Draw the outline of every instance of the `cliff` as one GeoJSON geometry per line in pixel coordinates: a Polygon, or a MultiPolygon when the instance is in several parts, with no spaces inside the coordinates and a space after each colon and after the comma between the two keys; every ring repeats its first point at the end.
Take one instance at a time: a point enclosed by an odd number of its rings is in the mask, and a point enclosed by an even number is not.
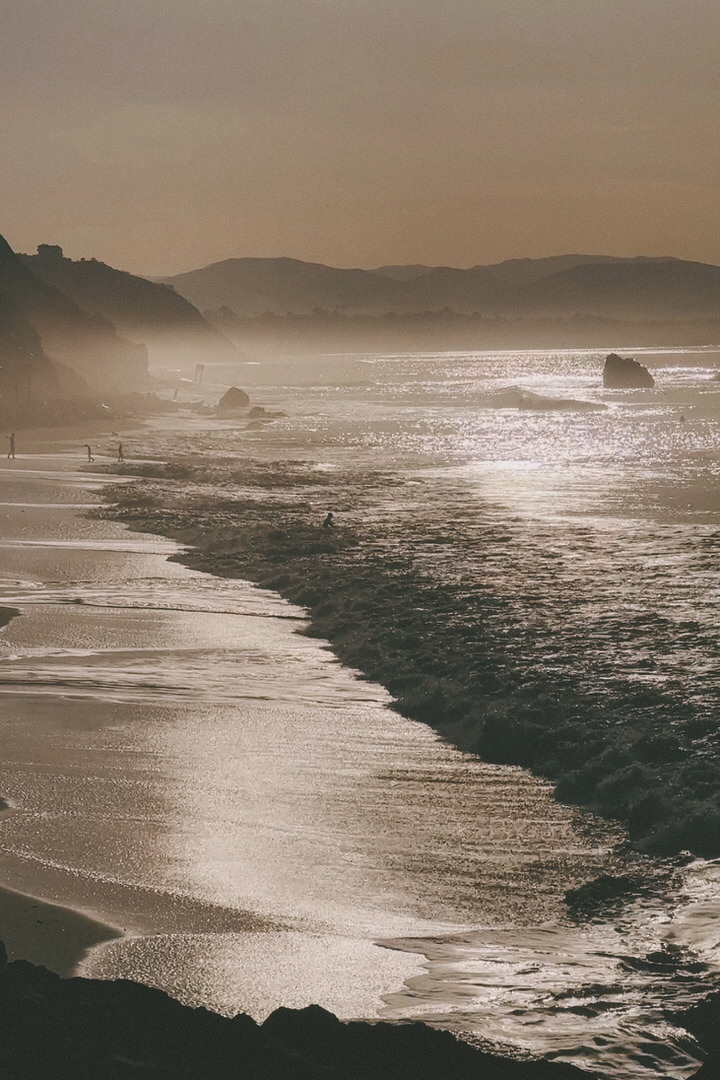
{"type": "MultiPolygon", "coordinates": [[[[39,280],[13,251],[4,239],[0,236],[0,303],[4,312],[6,346],[12,334],[17,342],[24,335],[26,361],[32,360],[39,377],[45,361],[58,362],[55,366],[57,377],[63,382],[61,371],[67,368],[81,380],[64,379],[74,394],[122,393],[146,388],[148,382],[146,349],[119,338],[110,323],[98,316],[89,315],[70,299],[55,288],[39,280]],[[38,356],[38,342],[41,352],[38,356]]],[[[21,356],[16,352],[16,363],[21,356]]]]}
{"type": "Polygon", "coordinates": [[[151,363],[233,362],[238,358],[234,346],[220,333],[210,325],[193,305],[170,286],[154,282],[116,269],[94,259],[71,260],[63,256],[62,248],[52,245],[40,245],[36,255],[21,255],[25,266],[44,284],[60,291],[90,315],[110,322],[124,336],[147,347],[151,363]]]}

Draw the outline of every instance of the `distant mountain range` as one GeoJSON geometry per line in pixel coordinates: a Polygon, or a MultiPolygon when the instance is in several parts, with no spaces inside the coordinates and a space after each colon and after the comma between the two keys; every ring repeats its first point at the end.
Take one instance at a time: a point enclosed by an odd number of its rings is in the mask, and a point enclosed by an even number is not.
{"type": "Polygon", "coordinates": [[[627,258],[586,255],[565,255],[550,258],[511,260],[499,264],[462,269],[417,265],[380,267],[374,270],[343,269],[286,258],[268,259],[246,258],[226,260],[197,270],[161,279],[204,312],[228,311],[239,317],[256,317],[271,312],[278,316],[317,314],[320,310],[345,316],[430,313],[443,311],[494,318],[526,319],[582,317],[630,321],[679,320],[720,317],[720,267],[672,258],[627,258]]]}

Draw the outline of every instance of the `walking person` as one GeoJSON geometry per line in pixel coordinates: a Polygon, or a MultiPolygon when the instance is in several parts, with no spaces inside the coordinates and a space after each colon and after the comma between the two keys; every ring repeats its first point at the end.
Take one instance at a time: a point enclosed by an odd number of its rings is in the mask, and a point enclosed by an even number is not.
{"type": "Polygon", "coordinates": [[[87,458],[88,462],[93,462],[94,460],[94,456],[93,458],[92,453],[91,446],[88,444],[84,444],[87,451],[87,458]]]}
{"type": "Polygon", "coordinates": [[[9,450],[7,455],[8,459],[15,459],[16,455],[15,450],[15,432],[5,437],[7,437],[9,441],[9,450]]]}

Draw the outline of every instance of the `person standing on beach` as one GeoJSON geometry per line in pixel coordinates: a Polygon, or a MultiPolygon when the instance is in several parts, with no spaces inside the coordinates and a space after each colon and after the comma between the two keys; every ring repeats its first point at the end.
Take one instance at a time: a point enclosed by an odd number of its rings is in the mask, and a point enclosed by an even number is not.
{"type": "Polygon", "coordinates": [[[118,445],[117,459],[118,463],[123,462],[124,460],[123,448],[123,444],[120,442],[118,445]]]}
{"type": "Polygon", "coordinates": [[[9,442],[9,450],[7,455],[8,459],[15,459],[16,455],[15,450],[15,433],[13,433],[7,436],[9,442]]]}
{"type": "Polygon", "coordinates": [[[86,448],[87,452],[87,456],[88,462],[92,462],[94,461],[94,457],[92,455],[91,446],[88,444],[84,444],[86,448]]]}

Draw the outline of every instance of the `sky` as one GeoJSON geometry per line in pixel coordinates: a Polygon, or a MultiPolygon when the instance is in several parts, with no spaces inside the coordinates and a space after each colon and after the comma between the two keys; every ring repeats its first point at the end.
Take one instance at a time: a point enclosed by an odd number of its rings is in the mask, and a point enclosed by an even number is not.
{"type": "Polygon", "coordinates": [[[38,243],[60,243],[71,258],[93,257],[138,274],[173,274],[232,257],[290,257],[340,266],[372,267],[390,263],[466,266],[573,252],[625,255],[670,255],[720,264],[720,6],[713,0],[247,0],[0,0],[0,231],[17,251],[33,252],[38,243]]]}

